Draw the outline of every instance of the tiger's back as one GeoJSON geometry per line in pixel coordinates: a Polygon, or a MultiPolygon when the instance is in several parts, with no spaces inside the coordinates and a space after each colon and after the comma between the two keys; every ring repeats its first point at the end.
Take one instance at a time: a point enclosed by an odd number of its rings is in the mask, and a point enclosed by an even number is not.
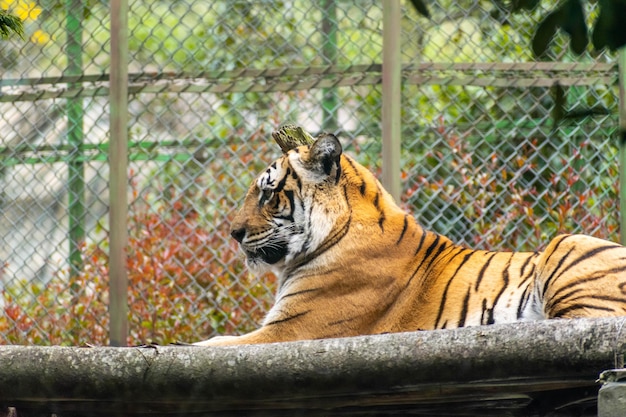
{"type": "Polygon", "coordinates": [[[561,235],[551,241],[543,252],[499,252],[477,251],[454,245],[443,249],[441,244],[434,250],[441,251],[433,270],[415,290],[427,295],[421,297],[413,307],[429,311],[419,318],[421,329],[449,328],[552,318],[564,318],[614,316],[626,315],[626,248],[614,243],[584,235],[561,235]]]}
{"type": "Polygon", "coordinates": [[[232,224],[232,235],[239,242],[249,268],[273,270],[279,279],[276,301],[259,329],[243,336],[211,339],[198,344],[207,345],[262,343],[468,326],[538,319],[626,315],[626,247],[584,235],[565,235],[557,237],[541,252],[499,252],[477,251],[454,244],[445,237],[423,229],[413,217],[401,210],[368,170],[343,153],[339,142],[333,135],[322,135],[315,141],[299,128],[287,127],[277,133],[289,135],[288,145],[282,146],[285,153],[261,174],[250,188],[243,205],[232,224]]]}

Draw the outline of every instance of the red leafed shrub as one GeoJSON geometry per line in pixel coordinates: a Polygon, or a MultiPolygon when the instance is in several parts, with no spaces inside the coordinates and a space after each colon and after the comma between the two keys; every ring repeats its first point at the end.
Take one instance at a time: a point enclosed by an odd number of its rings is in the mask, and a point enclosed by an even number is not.
{"type": "MultiPolygon", "coordinates": [[[[131,215],[129,227],[129,243],[127,251],[129,326],[128,344],[133,345],[151,342],[162,344],[178,341],[190,342],[206,338],[217,333],[237,333],[252,330],[269,308],[273,283],[273,277],[253,278],[244,271],[243,261],[238,258],[236,245],[228,234],[228,225],[223,221],[209,228],[195,210],[183,203],[186,199],[174,199],[173,204],[160,206],[155,210],[140,210],[131,215]]],[[[83,246],[83,271],[72,278],[65,272],[57,274],[46,286],[19,282],[4,288],[1,295],[3,314],[0,318],[0,334],[8,343],[23,344],[55,344],[78,345],[86,343],[103,345],[108,343],[108,259],[106,243],[83,246]]]]}
{"type": "Polygon", "coordinates": [[[408,164],[406,168],[434,174],[412,178],[405,174],[403,178],[408,185],[403,198],[405,206],[427,220],[434,219],[432,228],[457,241],[463,240],[471,246],[489,250],[515,249],[520,250],[536,250],[542,248],[559,233],[585,233],[614,241],[618,240],[618,170],[608,156],[600,156],[587,139],[572,137],[566,141],[559,138],[526,139],[518,146],[513,140],[497,145],[458,134],[441,124],[437,130],[439,147],[428,151],[415,168],[408,164]]]}

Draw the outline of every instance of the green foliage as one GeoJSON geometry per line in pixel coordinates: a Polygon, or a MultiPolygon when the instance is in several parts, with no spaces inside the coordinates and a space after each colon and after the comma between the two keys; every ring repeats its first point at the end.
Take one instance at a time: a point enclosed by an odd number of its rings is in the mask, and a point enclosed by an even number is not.
{"type": "Polygon", "coordinates": [[[18,36],[24,40],[24,30],[22,22],[17,16],[14,16],[1,9],[0,10],[0,39],[7,39],[13,34],[18,36]]]}
{"type": "Polygon", "coordinates": [[[523,142],[521,149],[494,149],[484,141],[474,141],[466,135],[459,134],[441,122],[437,130],[438,141],[445,145],[430,149],[421,160],[410,160],[405,163],[404,172],[412,170],[412,165],[419,163],[421,171],[430,173],[429,179],[422,175],[416,179],[403,175],[407,185],[403,200],[408,208],[416,211],[419,217],[434,218],[433,228],[457,241],[470,240],[473,246],[489,250],[514,249],[532,251],[543,248],[547,242],[557,234],[581,231],[582,224],[587,232],[601,238],[618,240],[619,214],[616,208],[618,200],[618,170],[608,157],[598,157],[587,139],[579,140],[574,136],[571,144],[557,148],[558,138],[535,137],[523,142]],[[428,208],[421,206],[423,201],[431,201],[428,208]],[[599,179],[594,172],[606,173],[599,179]]]}
{"type": "Polygon", "coordinates": [[[426,5],[422,0],[410,0],[410,2],[419,14],[420,14],[425,17],[430,17],[430,13],[427,6],[426,5]]]}
{"type": "MultiPolygon", "coordinates": [[[[541,58],[545,53],[551,41],[559,28],[569,35],[571,51],[579,55],[586,51],[588,43],[588,25],[585,14],[584,0],[563,0],[551,11],[546,14],[536,28],[531,45],[534,55],[541,58]]],[[[626,0],[598,0],[600,12],[593,26],[592,42],[594,47],[598,50],[605,48],[615,51],[626,44],[626,33],[623,29],[623,20],[626,15],[626,0]]],[[[517,0],[506,3],[501,0],[491,0],[500,7],[508,7],[513,12],[531,12],[541,3],[537,0],[517,0]]],[[[430,14],[425,4],[420,0],[410,0],[413,7],[422,15],[428,18],[430,14]]]]}
{"type": "MultiPolygon", "coordinates": [[[[130,331],[128,343],[132,345],[150,342],[165,344],[177,341],[189,342],[206,338],[215,333],[233,333],[250,331],[260,321],[271,301],[274,280],[273,276],[252,278],[243,273],[243,262],[238,258],[236,245],[229,236],[228,221],[207,224],[189,203],[191,195],[184,196],[172,188],[167,192],[169,204],[135,211],[130,218],[127,263],[129,286],[128,298],[130,331]]],[[[0,333],[8,344],[80,345],[87,343],[101,345],[108,344],[108,257],[105,244],[93,244],[82,247],[84,269],[78,276],[71,278],[67,271],[61,271],[46,285],[14,281],[0,292],[0,304],[4,312],[0,317],[0,333]]]]}
{"type": "Polygon", "coordinates": [[[559,27],[563,29],[570,37],[570,45],[573,52],[577,54],[582,54],[586,49],[588,41],[587,34],[587,28],[585,24],[582,6],[578,0],[567,0],[558,8],[548,14],[538,25],[532,41],[532,49],[534,54],[539,57],[543,56],[556,32],[559,27]]]}
{"type": "Polygon", "coordinates": [[[600,12],[595,25],[592,36],[592,41],[595,48],[600,49],[606,47],[613,51],[626,45],[626,32],[624,29],[624,16],[626,16],[626,0],[599,0],[600,12]]]}

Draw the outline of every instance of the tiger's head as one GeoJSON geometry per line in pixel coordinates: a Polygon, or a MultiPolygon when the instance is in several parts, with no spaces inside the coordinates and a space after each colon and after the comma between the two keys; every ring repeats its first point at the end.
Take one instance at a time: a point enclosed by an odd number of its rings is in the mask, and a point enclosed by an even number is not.
{"type": "Polygon", "coordinates": [[[340,187],[342,146],[333,134],[322,134],[315,140],[300,128],[286,126],[273,134],[285,153],[257,177],[249,189],[243,204],[231,224],[231,236],[238,241],[250,268],[258,270],[269,269],[278,274],[283,270],[305,262],[317,256],[327,248],[329,237],[337,227],[347,223],[346,218],[349,214],[348,203],[340,187]]]}

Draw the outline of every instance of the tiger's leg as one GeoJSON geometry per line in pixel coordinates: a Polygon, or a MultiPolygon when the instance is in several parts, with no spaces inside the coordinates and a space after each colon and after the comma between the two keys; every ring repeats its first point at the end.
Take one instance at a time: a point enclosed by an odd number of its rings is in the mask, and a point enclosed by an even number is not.
{"type": "Polygon", "coordinates": [[[193,343],[194,346],[219,346],[223,345],[236,344],[236,342],[239,337],[237,336],[218,336],[202,341],[193,343]]]}
{"type": "Polygon", "coordinates": [[[539,264],[536,288],[543,302],[544,315],[549,318],[573,318],[619,316],[626,315],[626,248],[615,243],[583,235],[563,235],[552,240],[542,255],[539,264]]]}
{"type": "Polygon", "coordinates": [[[254,331],[240,336],[218,336],[192,344],[196,346],[224,346],[248,344],[259,344],[281,342],[290,340],[283,337],[278,337],[278,335],[273,332],[271,328],[262,327],[254,331]]]}

